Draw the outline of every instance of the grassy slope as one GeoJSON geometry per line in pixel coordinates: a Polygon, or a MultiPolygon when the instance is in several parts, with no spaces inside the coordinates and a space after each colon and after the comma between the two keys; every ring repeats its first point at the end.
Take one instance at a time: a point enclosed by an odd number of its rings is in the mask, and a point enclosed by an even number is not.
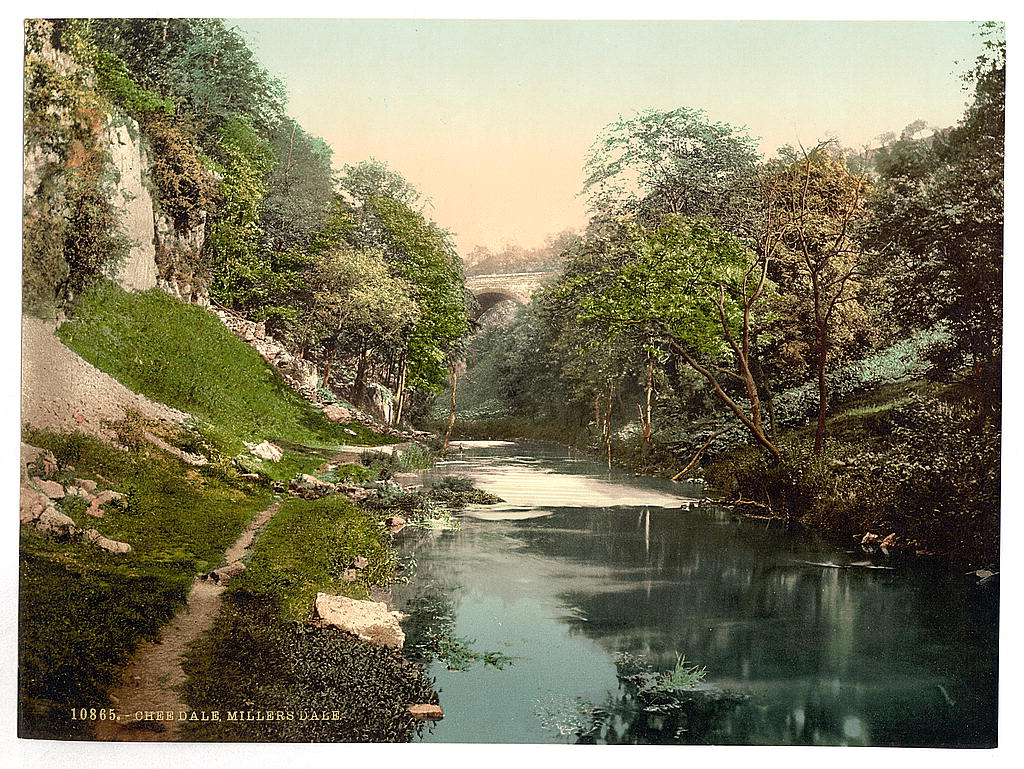
{"type": "Polygon", "coordinates": [[[58,336],[77,353],[136,392],[191,414],[201,421],[202,436],[230,456],[244,451],[243,442],[280,441],[299,445],[291,453],[296,468],[323,462],[322,457],[300,447],[319,449],[354,443],[380,444],[388,440],[357,424],[344,425],[330,422],[284,382],[281,376],[252,347],[235,337],[213,314],[201,308],[177,301],[163,292],[128,293],[107,282],[88,291],[77,303],[74,317],[59,328],[58,336]],[[313,459],[304,462],[303,452],[313,459]]]}
{"type": "Polygon", "coordinates": [[[383,584],[393,574],[395,562],[389,535],[380,524],[379,517],[358,508],[342,497],[329,497],[311,502],[292,500],[286,503],[256,543],[246,571],[229,585],[224,609],[214,629],[194,647],[185,666],[189,677],[185,693],[190,708],[201,710],[269,710],[293,713],[328,710],[333,717],[326,721],[293,720],[245,722],[188,723],[185,738],[202,741],[405,741],[417,725],[406,710],[406,705],[437,700],[420,668],[406,661],[400,652],[366,643],[338,631],[312,629],[306,626],[317,591],[366,598],[370,586],[383,584]],[[345,582],[340,574],[360,554],[370,561],[356,582],[345,582]]]}

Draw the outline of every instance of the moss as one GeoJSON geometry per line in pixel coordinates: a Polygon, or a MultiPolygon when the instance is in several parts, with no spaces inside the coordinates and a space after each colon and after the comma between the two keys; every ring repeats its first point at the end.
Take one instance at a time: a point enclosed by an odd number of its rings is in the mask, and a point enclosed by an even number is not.
{"type": "Polygon", "coordinates": [[[407,705],[439,701],[421,667],[405,659],[398,650],[373,645],[341,632],[313,628],[295,623],[281,623],[271,606],[241,593],[231,594],[213,630],[194,646],[184,666],[188,677],[184,692],[189,709],[221,711],[220,722],[187,722],[182,725],[182,738],[190,741],[291,742],[407,742],[420,726],[408,713],[407,705]],[[291,714],[291,720],[227,721],[229,711],[291,714]]]}

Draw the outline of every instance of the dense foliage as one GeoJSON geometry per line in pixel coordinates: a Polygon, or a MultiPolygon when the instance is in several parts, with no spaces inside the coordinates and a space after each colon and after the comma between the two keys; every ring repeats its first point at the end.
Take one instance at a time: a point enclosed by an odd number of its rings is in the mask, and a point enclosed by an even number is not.
{"type": "Polygon", "coordinates": [[[300,348],[323,374],[322,391],[331,398],[344,397],[397,421],[443,385],[468,327],[462,266],[447,232],[423,214],[424,199],[415,187],[381,161],[347,164],[340,182],[332,168],[332,149],[286,114],[286,97],[281,84],[260,65],[239,32],[218,19],[67,19],[28,22],[26,61],[26,138],[40,160],[39,185],[25,201],[25,306],[43,314],[69,310],[71,302],[103,275],[114,275],[127,246],[109,188],[112,183],[101,144],[105,122],[128,118],[137,122],[149,157],[148,172],[158,215],[157,262],[161,279],[266,323],[274,334],[300,348]]]}

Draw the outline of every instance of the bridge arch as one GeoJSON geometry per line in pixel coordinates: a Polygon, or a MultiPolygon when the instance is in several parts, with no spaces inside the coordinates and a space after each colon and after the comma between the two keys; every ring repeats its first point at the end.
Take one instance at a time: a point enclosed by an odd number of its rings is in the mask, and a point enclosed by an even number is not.
{"type": "Polygon", "coordinates": [[[473,319],[478,319],[494,307],[499,304],[506,301],[512,301],[524,306],[528,301],[523,299],[518,293],[499,289],[489,289],[473,293],[478,303],[478,308],[473,319]]]}
{"type": "Polygon", "coordinates": [[[476,298],[479,304],[479,308],[473,319],[477,320],[500,302],[513,301],[520,305],[529,304],[535,292],[545,285],[557,275],[553,272],[541,273],[525,273],[492,274],[466,277],[466,286],[476,298]]]}

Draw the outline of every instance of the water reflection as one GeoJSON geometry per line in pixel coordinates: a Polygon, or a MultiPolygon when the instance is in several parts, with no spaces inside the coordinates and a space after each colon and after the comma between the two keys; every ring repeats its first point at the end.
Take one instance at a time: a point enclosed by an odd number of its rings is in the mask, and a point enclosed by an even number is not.
{"type": "MultiPolygon", "coordinates": [[[[629,720],[630,711],[645,719],[616,679],[615,656],[622,651],[644,656],[658,671],[670,669],[677,651],[708,669],[708,681],[719,689],[750,696],[742,705],[722,710],[704,726],[699,741],[716,743],[898,745],[986,745],[995,742],[996,591],[974,586],[955,570],[919,565],[874,570],[861,553],[845,553],[811,536],[760,521],[738,520],[724,509],[680,509],[697,491],[654,479],[632,478],[551,448],[521,444],[465,451],[460,464],[447,463],[433,473],[467,475],[514,507],[546,515],[522,520],[463,520],[462,530],[407,542],[417,559],[416,586],[432,585],[450,592],[457,634],[520,658],[506,670],[436,671],[447,716],[426,737],[436,741],[572,741],[582,736],[545,728],[536,703],[553,697],[615,711],[615,728],[598,729],[597,741],[665,741],[629,720]]],[[[669,741],[694,741],[693,732],[674,734],[669,741]]]]}

